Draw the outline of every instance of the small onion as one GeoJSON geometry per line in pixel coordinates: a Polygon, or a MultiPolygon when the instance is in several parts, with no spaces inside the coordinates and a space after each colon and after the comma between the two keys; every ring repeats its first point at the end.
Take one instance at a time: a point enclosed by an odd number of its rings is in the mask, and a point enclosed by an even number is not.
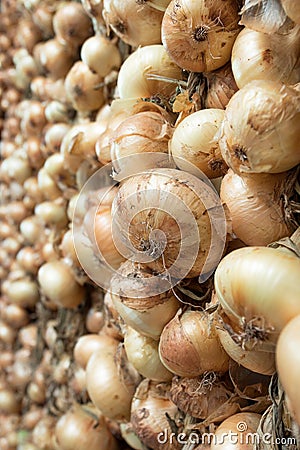
{"type": "Polygon", "coordinates": [[[168,96],[175,91],[176,85],[166,80],[161,81],[159,77],[172,79],[176,81],[181,79],[181,70],[170,58],[163,46],[159,45],[149,45],[139,48],[131,54],[123,63],[119,72],[117,85],[119,95],[121,99],[128,98],[151,97],[159,94],[168,96]],[[160,76],[157,78],[154,76],[160,76]]]}
{"type": "Polygon", "coordinates": [[[39,294],[38,287],[35,281],[31,281],[27,279],[22,279],[10,282],[8,288],[7,295],[10,302],[24,308],[33,308],[39,299],[39,294]]]}
{"type": "Polygon", "coordinates": [[[190,114],[177,125],[169,144],[170,151],[174,159],[176,164],[179,168],[188,172],[191,170],[190,163],[200,169],[204,174],[210,178],[215,178],[223,175],[226,171],[227,167],[222,157],[218,143],[214,138],[218,131],[224,118],[224,111],[220,109],[204,109],[190,114]]]}
{"type": "Polygon", "coordinates": [[[282,385],[286,395],[287,403],[291,413],[299,426],[300,426],[300,405],[299,392],[296,387],[300,376],[300,359],[299,355],[300,333],[300,315],[295,317],[284,327],[279,336],[276,349],[276,362],[279,379],[282,385]]]}
{"type": "Polygon", "coordinates": [[[105,335],[91,334],[87,334],[80,337],[77,342],[74,348],[74,358],[77,363],[81,368],[86,369],[87,364],[89,360],[93,353],[97,351],[101,351],[101,349],[105,349],[107,346],[116,345],[119,343],[110,337],[105,335]]]}
{"type": "Polygon", "coordinates": [[[98,75],[93,73],[82,61],[77,61],[72,67],[66,76],[65,81],[65,88],[68,98],[76,111],[83,112],[93,111],[100,108],[104,104],[103,88],[101,85],[103,78],[98,75]]]}
{"type": "Polygon", "coordinates": [[[298,145],[300,137],[299,121],[300,113],[300,97],[298,92],[294,89],[276,82],[260,80],[251,82],[234,94],[227,106],[219,143],[224,160],[235,172],[259,173],[257,172],[278,173],[288,170],[300,163],[300,154],[298,150],[298,145]]]}
{"type": "MultiPolygon", "coordinates": [[[[128,44],[135,47],[161,43],[161,23],[163,16],[163,12],[156,8],[155,3],[158,3],[154,0],[149,3],[144,1],[128,0],[125,3],[121,0],[104,0],[103,5],[103,16],[106,22],[121,39],[128,44]]],[[[166,6],[170,1],[165,0],[166,6]]]]}
{"type": "Polygon", "coordinates": [[[13,390],[9,389],[1,389],[0,392],[0,413],[3,414],[12,414],[19,413],[21,408],[21,404],[17,397],[17,395],[13,390]]]}
{"type": "Polygon", "coordinates": [[[61,260],[59,261],[49,262],[41,266],[38,273],[38,280],[45,295],[54,303],[59,306],[67,308],[75,308],[83,301],[85,293],[84,288],[77,283],[69,267],[61,260]]]}
{"type": "Polygon", "coordinates": [[[128,420],[130,416],[130,408],[132,399],[135,389],[135,381],[129,373],[126,365],[122,367],[122,373],[118,367],[116,359],[117,344],[111,344],[104,349],[94,352],[87,363],[86,372],[86,384],[88,393],[94,405],[107,417],[114,420],[128,420]]]}
{"type": "Polygon", "coordinates": [[[239,18],[238,13],[238,7],[236,1],[221,1],[203,0],[199,1],[191,0],[172,0],[165,12],[162,23],[162,40],[163,44],[173,60],[182,68],[194,72],[201,72],[214,70],[222,66],[229,61],[233,43],[240,29],[238,25],[239,18]]]}
{"type": "Polygon", "coordinates": [[[88,66],[91,71],[97,73],[101,77],[105,77],[114,69],[118,69],[121,64],[121,57],[120,52],[117,47],[115,43],[107,39],[103,36],[99,35],[94,35],[96,36],[91,37],[85,41],[81,49],[81,58],[84,63],[88,66]]]}
{"type": "Polygon", "coordinates": [[[287,35],[273,33],[269,34],[244,28],[238,36],[233,46],[231,59],[232,69],[236,83],[239,88],[243,87],[248,83],[255,80],[264,80],[289,84],[295,83],[299,81],[300,71],[297,65],[299,44],[299,31],[295,28],[287,35]],[[244,51],[247,44],[247,52],[244,51]]]}
{"type": "Polygon", "coordinates": [[[186,377],[194,377],[202,374],[207,371],[224,372],[228,370],[229,359],[221,345],[215,328],[214,319],[205,312],[195,311],[187,311],[183,313],[180,312],[166,325],[161,334],[159,345],[159,354],[162,362],[170,371],[178,375],[186,377]]]}
{"type": "Polygon", "coordinates": [[[60,4],[53,18],[53,27],[57,39],[68,46],[80,46],[92,33],[92,23],[81,4],[74,1],[64,3],[60,4]]]}
{"type": "Polygon", "coordinates": [[[109,430],[104,417],[96,410],[90,406],[75,404],[72,408],[59,418],[55,427],[55,443],[60,450],[72,450],[75,448],[79,450],[99,450],[100,448],[103,450],[117,450],[118,448],[117,442],[109,430]]]}
{"type": "Polygon", "coordinates": [[[283,237],[290,235],[292,230],[285,218],[281,200],[285,190],[286,178],[286,174],[252,174],[240,176],[236,174],[230,169],[221,181],[220,197],[222,201],[228,208],[233,231],[238,238],[248,245],[267,245],[283,237]]]}
{"type": "Polygon", "coordinates": [[[256,433],[261,418],[260,414],[248,412],[235,414],[224,420],[217,428],[214,434],[211,446],[210,447],[211,450],[231,450],[234,448],[237,450],[252,450],[254,445],[256,433]]]}
{"type": "Polygon", "coordinates": [[[143,377],[156,381],[170,381],[174,375],[167,370],[160,360],[158,350],[158,342],[151,338],[142,335],[130,327],[126,327],[124,343],[125,350],[129,361],[143,377]]]}
{"type": "Polygon", "coordinates": [[[290,253],[286,253],[273,248],[259,247],[245,247],[233,251],[224,257],[219,264],[215,273],[215,286],[217,297],[226,314],[233,323],[242,326],[246,322],[255,324],[255,320],[261,321],[264,331],[276,334],[294,317],[300,313],[300,305],[299,301],[300,291],[300,286],[297,281],[300,275],[300,259],[290,253]]]}
{"type": "Polygon", "coordinates": [[[66,76],[72,65],[74,60],[74,56],[69,46],[63,44],[56,39],[51,39],[47,41],[40,43],[35,47],[34,52],[35,59],[40,66],[42,71],[53,79],[57,80],[66,76]]]}

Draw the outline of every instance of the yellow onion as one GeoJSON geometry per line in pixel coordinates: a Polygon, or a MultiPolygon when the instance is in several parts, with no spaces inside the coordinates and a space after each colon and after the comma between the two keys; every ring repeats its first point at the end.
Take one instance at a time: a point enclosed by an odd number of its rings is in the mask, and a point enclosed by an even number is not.
{"type": "Polygon", "coordinates": [[[288,34],[285,35],[273,33],[269,34],[244,28],[238,36],[233,46],[231,59],[232,69],[236,83],[239,88],[243,87],[248,83],[255,80],[262,80],[292,84],[298,82],[300,77],[300,70],[297,62],[299,55],[299,31],[296,27],[288,34]],[[244,51],[247,44],[247,52],[244,51]]]}
{"type": "MultiPolygon", "coordinates": [[[[164,14],[156,4],[161,4],[161,1],[142,2],[134,0],[127,0],[125,3],[121,0],[103,0],[103,16],[106,22],[121,39],[128,44],[135,47],[161,43],[161,37],[160,33],[161,23],[164,14]]],[[[167,0],[163,2],[166,6],[170,2],[167,0]]]]}
{"type": "Polygon", "coordinates": [[[233,323],[223,314],[219,312],[219,319],[216,325],[216,330],[222,346],[231,359],[235,361],[240,365],[254,372],[266,375],[271,375],[276,371],[275,362],[275,345],[272,341],[272,336],[267,335],[263,330],[251,328],[251,324],[248,328],[241,328],[233,323]]]}
{"type": "Polygon", "coordinates": [[[276,365],[279,378],[286,395],[287,404],[291,413],[299,426],[300,426],[300,405],[299,392],[296,387],[299,379],[300,373],[299,342],[300,344],[300,315],[297,315],[283,328],[279,336],[276,349],[276,365]]]}
{"type": "Polygon", "coordinates": [[[201,170],[204,174],[210,178],[215,178],[220,176],[226,172],[227,167],[221,155],[218,143],[214,138],[218,131],[224,118],[224,111],[220,109],[215,109],[204,109],[190,114],[177,125],[169,144],[169,148],[177,166],[181,169],[187,172],[191,171],[191,166],[186,164],[186,161],[201,170]]]}
{"type": "Polygon", "coordinates": [[[110,419],[120,421],[129,420],[131,403],[136,386],[140,378],[136,378],[136,373],[131,370],[127,362],[123,360],[120,366],[120,359],[116,358],[117,347],[117,343],[113,343],[102,349],[93,353],[88,362],[86,368],[86,385],[88,393],[93,403],[104,415],[110,419]]]}
{"type": "Polygon", "coordinates": [[[261,418],[260,414],[248,412],[238,413],[224,420],[217,428],[213,436],[210,448],[212,450],[230,450],[234,448],[237,450],[252,450],[256,441],[256,432],[261,418]]]}
{"type": "Polygon", "coordinates": [[[261,247],[245,247],[233,251],[224,257],[219,264],[215,273],[215,286],[217,297],[224,311],[233,323],[243,326],[243,323],[255,325],[257,323],[262,327],[262,331],[276,335],[291,319],[300,313],[300,305],[299,301],[300,287],[297,281],[300,275],[300,259],[289,252],[287,253],[273,248],[261,247]]]}
{"type": "Polygon", "coordinates": [[[288,170],[300,163],[300,154],[298,150],[298,145],[300,137],[300,130],[298,125],[300,114],[300,96],[297,90],[277,82],[261,80],[249,83],[233,95],[227,106],[221,132],[219,143],[224,160],[235,172],[259,173],[257,172],[278,173],[288,170]]]}
{"type": "Polygon", "coordinates": [[[123,62],[118,75],[117,87],[120,98],[130,98],[149,97],[157,95],[167,96],[174,92],[176,88],[176,81],[181,79],[181,70],[171,59],[162,45],[157,44],[140,47],[135,51],[123,62]],[[168,78],[175,80],[175,84],[168,80],[168,78]]]}
{"type": "Polygon", "coordinates": [[[64,85],[69,100],[76,111],[83,112],[93,111],[101,107],[104,102],[103,89],[101,86],[103,80],[99,75],[95,74],[81,61],[77,61],[71,68],[66,76],[64,85]]]}
{"type": "Polygon", "coordinates": [[[159,348],[159,354],[162,362],[170,371],[178,375],[186,377],[195,377],[209,371],[222,372],[226,372],[228,369],[229,358],[225,352],[221,345],[216,331],[213,317],[204,312],[187,310],[183,314],[181,311],[165,326],[160,337],[159,348]]]}
{"type": "Polygon", "coordinates": [[[162,40],[163,44],[173,60],[182,68],[194,72],[201,72],[214,70],[222,66],[229,61],[233,43],[240,29],[238,25],[239,20],[237,3],[234,1],[195,0],[172,0],[165,12],[162,23],[162,40]]]}
{"type": "Polygon", "coordinates": [[[226,64],[226,65],[215,71],[204,73],[206,79],[207,87],[207,93],[205,101],[205,108],[212,108],[225,109],[230,99],[238,89],[238,88],[234,79],[230,63],[226,64]]]}
{"type": "Polygon", "coordinates": [[[134,431],[143,444],[155,450],[177,450],[182,447],[176,439],[166,439],[162,445],[165,433],[169,438],[172,434],[171,421],[175,424],[175,420],[178,410],[176,406],[168,397],[169,384],[163,383],[158,383],[144,379],[139,385],[136,391],[132,402],[131,411],[131,416],[130,420],[134,431]]]}
{"type": "Polygon", "coordinates": [[[57,39],[68,46],[72,46],[76,47],[82,44],[92,33],[92,23],[81,4],[74,1],[59,4],[56,12],[53,17],[53,28],[57,39]]]}
{"type": "MultiPolygon", "coordinates": [[[[123,120],[114,132],[111,142],[111,157],[114,169],[118,174],[122,169],[126,169],[126,165],[129,164],[131,169],[134,162],[133,158],[127,158],[131,155],[148,152],[153,152],[167,153],[169,140],[172,134],[171,124],[159,112],[145,111],[133,115],[123,120]],[[126,158],[125,161],[121,158],[126,158]]],[[[139,167],[139,160],[137,162],[136,173],[141,169],[151,168],[155,167],[155,157],[152,165],[152,155],[150,155],[147,167],[139,167]]]]}
{"type": "Polygon", "coordinates": [[[23,308],[32,308],[37,302],[39,298],[39,294],[38,287],[35,281],[31,281],[30,279],[21,279],[9,282],[7,293],[8,298],[10,302],[23,308]]]}
{"type": "Polygon", "coordinates": [[[114,339],[109,336],[103,335],[94,334],[90,334],[82,335],[78,340],[74,348],[74,358],[78,365],[84,369],[85,369],[89,359],[95,351],[98,351],[107,347],[111,345],[118,344],[114,339]]]}
{"type": "Polygon", "coordinates": [[[44,73],[48,74],[52,79],[57,80],[66,76],[66,75],[72,66],[74,59],[74,54],[68,45],[62,43],[57,39],[51,39],[45,42],[42,42],[35,46],[34,52],[34,56],[36,61],[39,65],[44,73]]]}
{"type": "Polygon", "coordinates": [[[91,71],[97,73],[101,77],[105,77],[114,69],[118,69],[121,64],[121,57],[120,52],[118,48],[115,43],[107,39],[103,36],[98,34],[92,37],[91,37],[85,41],[81,49],[81,58],[84,63],[89,67],[91,71]]]}
{"type": "Polygon", "coordinates": [[[164,327],[175,315],[179,307],[179,302],[171,291],[163,292],[158,292],[154,296],[152,290],[148,285],[149,280],[153,275],[150,271],[142,268],[130,261],[126,261],[120,267],[115,275],[111,278],[110,294],[113,304],[117,311],[125,322],[127,324],[141,334],[152,338],[158,340],[161,333],[164,327]],[[135,295],[139,292],[139,296],[135,295]]]}
{"type": "Polygon", "coordinates": [[[89,405],[84,405],[74,404],[72,408],[59,418],[55,427],[55,444],[62,450],[71,450],[76,447],[79,450],[87,450],[85,449],[95,450],[100,448],[104,450],[116,450],[118,447],[117,442],[109,430],[105,421],[105,418],[94,408],[89,405]]]}
{"type": "Polygon", "coordinates": [[[267,245],[276,240],[282,238],[291,234],[292,229],[285,217],[285,213],[282,203],[282,199],[286,188],[287,174],[244,174],[241,177],[230,169],[221,181],[220,197],[222,201],[228,208],[234,234],[247,245],[267,245]]]}
{"type": "Polygon", "coordinates": [[[174,375],[167,370],[160,360],[158,350],[158,342],[150,337],[144,336],[130,327],[126,327],[126,331],[124,341],[124,345],[128,360],[143,377],[156,381],[170,381],[174,375]]]}
{"type": "Polygon", "coordinates": [[[268,34],[273,34],[277,32],[283,34],[286,26],[287,28],[291,25],[288,21],[280,0],[245,0],[244,4],[240,12],[241,16],[240,24],[241,24],[248,28],[268,34]]]}
{"type": "Polygon", "coordinates": [[[165,168],[161,169],[151,169],[144,173],[129,178],[123,182],[113,203],[112,210],[115,244],[120,252],[127,258],[135,256],[136,260],[159,272],[167,272],[171,277],[178,278],[199,276],[202,270],[205,275],[213,269],[218,258],[217,253],[222,250],[222,244],[218,245],[217,240],[210,253],[214,226],[225,226],[225,221],[210,220],[208,208],[213,206],[218,213],[223,214],[219,207],[217,194],[205,183],[190,174],[174,169],[165,168]]]}
{"type": "Polygon", "coordinates": [[[58,306],[68,308],[75,308],[83,301],[85,293],[84,288],[77,283],[69,267],[61,260],[57,261],[49,262],[40,267],[38,274],[38,280],[45,295],[58,306]]]}

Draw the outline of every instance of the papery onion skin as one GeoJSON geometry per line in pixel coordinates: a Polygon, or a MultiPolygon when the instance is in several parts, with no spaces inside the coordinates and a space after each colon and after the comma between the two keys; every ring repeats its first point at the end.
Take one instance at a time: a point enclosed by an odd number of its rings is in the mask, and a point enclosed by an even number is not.
{"type": "Polygon", "coordinates": [[[300,24],[300,6],[299,2],[292,0],[281,0],[281,3],[286,13],[295,23],[300,24]]]}
{"type": "Polygon", "coordinates": [[[162,41],[164,46],[174,61],[182,68],[194,72],[198,72],[211,71],[217,69],[227,63],[230,59],[231,49],[235,39],[240,29],[238,25],[239,18],[238,13],[237,3],[233,1],[227,1],[203,0],[199,1],[191,0],[172,0],[166,10],[162,23],[162,41]]]}
{"type": "Polygon", "coordinates": [[[287,402],[291,413],[299,426],[300,426],[300,404],[299,389],[297,389],[300,375],[300,355],[299,351],[300,341],[300,315],[295,317],[284,327],[279,336],[276,349],[276,361],[278,376],[286,395],[288,402],[287,402]]]}
{"type": "Polygon", "coordinates": [[[296,90],[283,84],[264,80],[251,82],[235,93],[227,105],[220,135],[219,143],[224,160],[235,172],[256,173],[279,173],[290,169],[300,163],[299,143],[300,135],[299,121],[300,117],[300,96],[296,90]]]}
{"type": "Polygon", "coordinates": [[[282,202],[282,196],[284,192],[285,182],[287,174],[244,174],[241,177],[230,169],[221,181],[220,197],[222,201],[228,208],[233,231],[235,235],[247,245],[267,245],[279,239],[291,234],[292,230],[285,219],[282,202]]]}
{"type": "Polygon", "coordinates": [[[250,82],[256,80],[263,80],[293,84],[298,82],[300,78],[300,70],[297,64],[298,56],[299,40],[299,36],[297,37],[297,30],[292,31],[290,36],[273,33],[269,34],[244,28],[238,36],[233,46],[232,51],[231,64],[234,77],[237,85],[240,89],[250,82]],[[247,48],[247,53],[244,49],[247,48]]]}
{"type": "Polygon", "coordinates": [[[233,251],[222,259],[215,272],[214,283],[218,299],[227,316],[236,324],[242,325],[244,320],[248,322],[257,319],[262,320],[265,331],[269,330],[275,336],[291,319],[300,313],[300,286],[298,282],[300,275],[300,258],[273,248],[263,247],[245,247],[233,251]]]}

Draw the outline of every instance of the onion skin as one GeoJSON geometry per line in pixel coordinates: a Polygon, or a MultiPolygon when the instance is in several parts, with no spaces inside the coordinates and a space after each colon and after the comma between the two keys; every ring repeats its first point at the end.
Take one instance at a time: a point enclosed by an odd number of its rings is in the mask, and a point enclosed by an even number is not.
{"type": "Polygon", "coordinates": [[[243,413],[238,413],[225,419],[216,429],[210,449],[213,450],[252,450],[254,447],[255,434],[260,422],[261,416],[260,414],[247,412],[243,413]],[[248,440],[247,435],[249,435],[248,440]]]}
{"type": "Polygon", "coordinates": [[[256,319],[261,319],[265,330],[269,329],[274,337],[294,317],[300,313],[300,286],[298,282],[300,275],[300,258],[273,248],[261,247],[245,247],[236,250],[225,256],[219,264],[216,270],[214,280],[215,288],[218,299],[227,316],[236,324],[243,325],[243,317],[247,323],[256,319]]]}
{"type": "Polygon", "coordinates": [[[299,350],[300,346],[300,314],[291,320],[283,329],[280,334],[277,344],[276,353],[276,360],[278,375],[286,395],[288,408],[299,426],[300,426],[300,398],[298,386],[299,386],[300,372],[300,354],[299,350]]]}
{"type": "Polygon", "coordinates": [[[220,197],[222,201],[228,208],[233,231],[236,237],[248,245],[267,245],[283,237],[290,235],[292,231],[285,221],[281,200],[284,189],[286,174],[252,174],[240,176],[230,169],[221,181],[220,197]]]}

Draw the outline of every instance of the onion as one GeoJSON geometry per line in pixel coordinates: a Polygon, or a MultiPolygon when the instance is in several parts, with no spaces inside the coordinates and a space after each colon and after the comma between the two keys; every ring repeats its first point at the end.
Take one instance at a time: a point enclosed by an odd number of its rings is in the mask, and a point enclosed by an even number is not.
{"type": "Polygon", "coordinates": [[[299,392],[296,387],[299,379],[300,373],[299,342],[300,344],[300,315],[297,315],[284,327],[279,336],[276,349],[276,362],[279,379],[285,392],[287,403],[291,413],[300,427],[300,407],[299,392]]]}
{"type": "Polygon", "coordinates": [[[169,144],[169,148],[177,166],[181,169],[187,172],[191,171],[193,167],[190,164],[194,165],[210,178],[215,178],[220,176],[226,172],[227,167],[221,155],[218,143],[214,138],[218,131],[224,118],[224,111],[220,109],[204,109],[190,114],[177,125],[169,144]]]}
{"type": "Polygon", "coordinates": [[[87,65],[85,65],[82,61],[78,61],[72,66],[65,79],[65,88],[68,98],[76,111],[84,112],[91,111],[98,109],[104,104],[103,88],[101,86],[103,79],[98,75],[91,72],[87,65]]]}
{"type": "Polygon", "coordinates": [[[212,71],[222,66],[229,61],[233,43],[239,31],[238,20],[239,20],[237,3],[231,0],[224,2],[220,0],[216,1],[208,0],[194,1],[196,0],[172,0],[165,12],[162,23],[162,41],[164,46],[176,64],[186,70],[197,72],[212,71]]]}
{"type": "Polygon", "coordinates": [[[236,83],[239,88],[243,87],[248,83],[255,80],[264,80],[272,82],[282,82],[288,84],[299,82],[300,70],[297,64],[299,44],[299,31],[295,27],[289,34],[283,35],[274,33],[269,34],[244,28],[238,36],[233,46],[231,59],[232,69],[236,83]],[[247,52],[244,51],[247,44],[247,52]]]}
{"type": "Polygon", "coordinates": [[[151,338],[142,335],[130,327],[126,327],[124,343],[125,350],[129,361],[143,377],[156,381],[171,381],[173,374],[167,370],[160,360],[158,350],[158,342],[151,338]]]}
{"type": "Polygon", "coordinates": [[[27,279],[13,281],[9,283],[7,294],[9,301],[23,308],[30,308],[34,307],[37,302],[39,298],[39,294],[38,287],[35,281],[31,281],[27,279]]]}
{"type": "MultiPolygon", "coordinates": [[[[163,16],[163,11],[160,11],[156,6],[157,0],[152,1],[148,4],[147,2],[138,2],[135,0],[127,0],[125,3],[121,0],[104,0],[103,5],[103,16],[106,22],[121,39],[128,44],[135,47],[161,43],[161,37],[160,33],[161,29],[161,23],[163,16]]],[[[164,2],[166,6],[170,2],[166,0],[164,2]]]]}
{"type": "Polygon", "coordinates": [[[92,23],[81,4],[74,1],[60,4],[53,18],[53,27],[57,39],[69,47],[71,46],[76,47],[81,45],[92,33],[92,23]]]}
{"type": "Polygon", "coordinates": [[[194,311],[186,311],[182,314],[180,310],[173,319],[165,326],[160,337],[159,346],[159,353],[162,363],[172,372],[178,375],[186,377],[194,377],[202,374],[207,371],[224,372],[228,371],[228,364],[229,358],[221,346],[215,327],[213,318],[204,312],[194,311]]]}
{"type": "Polygon", "coordinates": [[[34,53],[35,59],[45,74],[49,75],[52,79],[57,80],[66,76],[72,65],[74,60],[74,53],[70,47],[62,43],[57,39],[51,39],[45,42],[40,43],[35,46],[34,53]]]}
{"type": "Polygon", "coordinates": [[[128,420],[130,415],[130,408],[137,381],[129,371],[128,363],[123,362],[124,365],[119,367],[116,359],[117,344],[114,343],[98,351],[94,352],[87,363],[86,372],[86,384],[88,393],[94,405],[107,417],[114,420],[128,420]]]}
{"type": "Polygon", "coordinates": [[[81,58],[84,63],[88,66],[91,71],[97,73],[101,77],[105,77],[114,69],[118,69],[121,64],[121,55],[115,43],[107,39],[103,36],[99,35],[94,35],[96,36],[91,37],[85,41],[81,49],[81,58]]]}
{"type": "Polygon", "coordinates": [[[85,293],[84,288],[76,282],[70,268],[61,260],[57,261],[49,262],[41,266],[38,273],[38,280],[45,295],[58,306],[68,308],[75,308],[83,301],[85,293]]]}
{"type": "Polygon", "coordinates": [[[300,114],[300,96],[296,90],[276,82],[259,80],[251,82],[234,94],[227,106],[222,127],[222,131],[219,143],[224,160],[235,172],[259,173],[257,172],[278,173],[288,170],[300,163],[300,154],[298,150],[298,144],[300,137],[300,133],[298,125],[300,114]]]}
{"type": "Polygon", "coordinates": [[[87,364],[90,358],[94,352],[104,349],[109,346],[117,345],[119,343],[110,337],[105,335],[91,334],[87,334],[80,337],[76,344],[74,348],[74,358],[78,365],[84,369],[86,369],[87,364]]]}
{"type": "Polygon", "coordinates": [[[283,7],[286,13],[295,23],[300,24],[300,8],[299,3],[292,0],[281,0],[282,7],[283,7]]]}
{"type": "Polygon", "coordinates": [[[255,326],[262,328],[263,336],[270,335],[276,337],[277,333],[294,317],[300,313],[300,305],[299,301],[300,287],[297,281],[300,275],[300,259],[289,252],[287,253],[273,248],[257,247],[245,247],[233,251],[224,257],[217,267],[215,274],[215,287],[218,299],[227,316],[237,325],[250,324],[255,332],[255,326]]]}
{"type": "Polygon", "coordinates": [[[252,174],[240,176],[236,174],[230,169],[222,180],[220,194],[221,199],[227,206],[232,224],[232,230],[237,237],[248,245],[266,245],[291,234],[292,229],[285,217],[285,213],[283,209],[282,200],[286,188],[287,174],[252,174]]]}
{"type": "Polygon", "coordinates": [[[9,389],[1,389],[0,392],[0,413],[8,414],[12,414],[19,413],[21,408],[21,404],[17,397],[16,393],[13,390],[9,389]]]}
{"type": "Polygon", "coordinates": [[[232,416],[223,421],[216,429],[210,448],[212,450],[230,450],[234,448],[237,450],[252,450],[256,440],[256,432],[261,418],[261,414],[246,412],[244,413],[239,413],[232,416]]]}
{"type": "Polygon", "coordinates": [[[175,91],[176,84],[174,85],[168,78],[175,80],[181,80],[181,70],[171,59],[162,45],[148,45],[139,48],[131,54],[128,57],[123,63],[119,71],[117,85],[119,95],[121,99],[128,98],[149,97],[157,95],[167,96],[175,91]],[[168,79],[160,80],[159,77],[168,79]]]}

